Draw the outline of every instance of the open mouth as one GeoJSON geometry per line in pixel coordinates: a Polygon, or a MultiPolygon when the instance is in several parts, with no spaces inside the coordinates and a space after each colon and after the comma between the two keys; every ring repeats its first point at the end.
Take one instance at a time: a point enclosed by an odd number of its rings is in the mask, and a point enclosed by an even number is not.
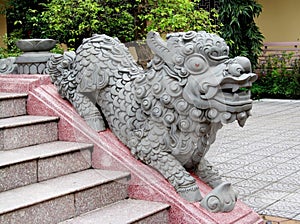
{"type": "Polygon", "coordinates": [[[235,85],[231,87],[221,87],[221,91],[216,95],[216,100],[226,105],[233,106],[240,106],[251,103],[252,102],[251,97],[251,95],[250,86],[241,86],[235,85]]]}
{"type": "Polygon", "coordinates": [[[252,103],[251,97],[251,93],[250,89],[252,85],[252,81],[253,83],[256,79],[258,77],[254,74],[249,73],[251,74],[244,74],[239,77],[228,77],[224,78],[220,85],[220,88],[215,98],[216,100],[217,101],[228,106],[234,107],[248,105],[252,103]]]}

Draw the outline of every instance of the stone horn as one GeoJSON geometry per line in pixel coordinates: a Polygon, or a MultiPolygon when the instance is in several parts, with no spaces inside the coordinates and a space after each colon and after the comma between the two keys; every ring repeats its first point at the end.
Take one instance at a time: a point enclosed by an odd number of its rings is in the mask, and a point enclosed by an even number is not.
{"type": "Polygon", "coordinates": [[[147,34],[147,38],[146,40],[148,45],[152,51],[160,57],[168,64],[172,61],[172,56],[171,52],[167,46],[167,45],[166,41],[163,40],[157,32],[151,31],[147,34]]]}

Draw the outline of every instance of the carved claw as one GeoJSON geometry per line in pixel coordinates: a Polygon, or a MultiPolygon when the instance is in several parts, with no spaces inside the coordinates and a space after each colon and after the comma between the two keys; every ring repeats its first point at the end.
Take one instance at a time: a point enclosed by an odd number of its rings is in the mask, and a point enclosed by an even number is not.
{"type": "Polygon", "coordinates": [[[202,158],[197,168],[196,173],[201,179],[203,181],[213,188],[215,188],[223,182],[219,173],[205,158],[202,158]]]}
{"type": "Polygon", "coordinates": [[[200,193],[198,186],[195,184],[187,187],[183,187],[177,188],[177,190],[178,194],[186,200],[190,202],[198,202],[202,200],[203,198],[200,193]]]}
{"type": "Polygon", "coordinates": [[[206,209],[211,212],[228,212],[232,211],[234,207],[237,200],[237,195],[235,191],[233,189],[230,183],[226,182],[224,182],[211,191],[210,193],[206,195],[200,203],[200,205],[206,209]]]}
{"type": "Polygon", "coordinates": [[[101,116],[89,116],[91,117],[86,116],[85,118],[84,116],[84,119],[90,127],[98,132],[106,130],[106,127],[104,122],[101,116]]]}

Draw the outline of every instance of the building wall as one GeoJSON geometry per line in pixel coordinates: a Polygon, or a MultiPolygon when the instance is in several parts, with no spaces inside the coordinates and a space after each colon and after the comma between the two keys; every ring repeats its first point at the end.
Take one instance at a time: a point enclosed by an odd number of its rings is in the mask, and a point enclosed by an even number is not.
{"type": "Polygon", "coordinates": [[[288,41],[300,41],[300,0],[257,0],[263,7],[263,11],[260,16],[256,20],[256,22],[265,37],[265,42],[288,41]]]}
{"type": "MultiPolygon", "coordinates": [[[[6,21],[6,17],[4,15],[0,15],[0,47],[3,47],[4,46],[2,38],[3,36],[7,31],[6,21]]],[[[0,5],[3,4],[4,0],[0,0],[0,5]]]]}

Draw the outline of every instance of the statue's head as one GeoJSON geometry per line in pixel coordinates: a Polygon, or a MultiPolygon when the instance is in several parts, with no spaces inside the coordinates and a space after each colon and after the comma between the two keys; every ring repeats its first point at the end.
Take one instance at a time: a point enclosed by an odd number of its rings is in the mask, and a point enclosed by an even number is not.
{"type": "Polygon", "coordinates": [[[167,35],[166,41],[161,38],[156,32],[150,32],[147,37],[147,42],[149,46],[155,54],[152,64],[163,64],[168,67],[171,73],[175,74],[178,78],[186,80],[186,84],[183,90],[183,98],[189,103],[200,109],[210,109],[209,119],[213,122],[217,122],[228,123],[237,120],[242,127],[250,113],[252,106],[252,101],[250,97],[250,88],[253,82],[257,79],[257,75],[252,73],[251,64],[248,58],[244,57],[236,57],[232,59],[229,58],[229,48],[224,40],[220,37],[214,34],[210,34],[203,31],[197,32],[192,31],[184,33],[176,33],[167,35]]]}

